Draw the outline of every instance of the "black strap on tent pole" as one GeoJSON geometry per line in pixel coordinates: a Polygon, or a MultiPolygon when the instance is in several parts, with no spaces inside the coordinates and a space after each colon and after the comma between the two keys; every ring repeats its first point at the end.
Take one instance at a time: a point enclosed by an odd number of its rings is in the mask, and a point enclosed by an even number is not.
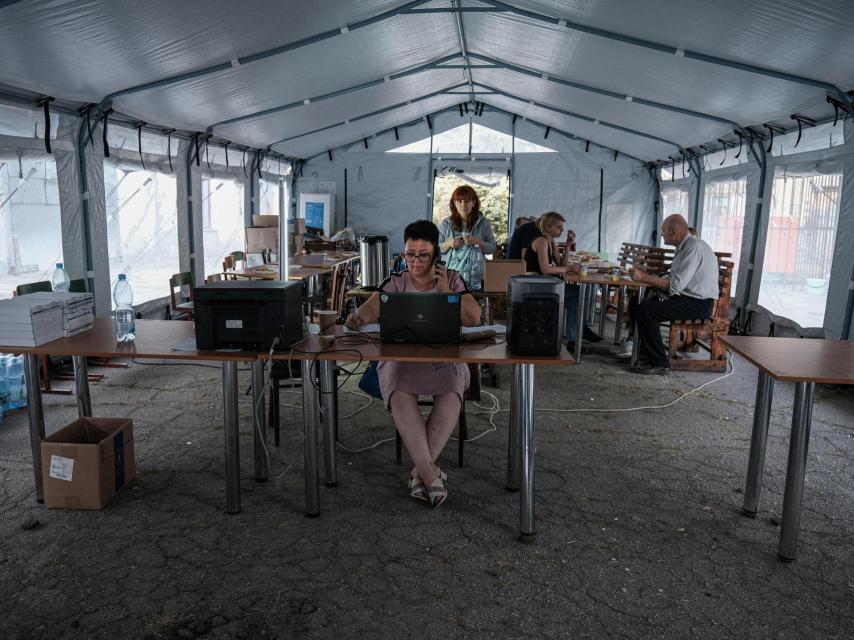
{"type": "Polygon", "coordinates": [[[206,164],[209,170],[211,168],[210,164],[209,155],[209,144],[210,134],[209,134],[205,136],[205,139],[204,146],[205,152],[206,164]]]}
{"type": "Polygon", "coordinates": [[[585,145],[585,151],[586,153],[589,152],[590,146],[590,141],[588,140],[585,145]]]}
{"type": "Polygon", "coordinates": [[[368,141],[367,137],[363,139],[364,148],[367,150],[369,148],[368,141]]]}
{"type": "Polygon", "coordinates": [[[90,117],[91,111],[94,106],[95,105],[91,104],[84,108],[82,115],[84,116],[86,120],[87,132],[88,134],[86,143],[83,145],[85,149],[86,144],[92,144],[93,129],[92,131],[91,121],[90,117]]]}
{"type": "Polygon", "coordinates": [[[834,117],[833,126],[835,127],[839,119],[840,112],[844,113],[843,119],[848,115],[849,111],[849,107],[843,102],[829,95],[826,98],[827,102],[831,104],[834,108],[834,117]]]}
{"type": "Polygon", "coordinates": [[[394,127],[394,133],[396,142],[397,141],[399,141],[399,136],[398,127],[394,127]]]}
{"type": "Polygon", "coordinates": [[[43,107],[45,120],[45,139],[44,139],[46,151],[50,154],[52,153],[51,142],[51,126],[50,103],[55,100],[53,97],[47,96],[38,101],[38,106],[43,107]]]}
{"type": "Polygon", "coordinates": [[[468,102],[464,102],[461,106],[463,107],[465,113],[468,114],[469,111],[468,106],[468,102]]]}
{"type": "Polygon", "coordinates": [[[101,119],[102,125],[102,134],[103,154],[106,159],[110,157],[109,151],[108,138],[108,119],[110,114],[113,113],[113,109],[110,108],[104,111],[101,119]]]}
{"type": "Polygon", "coordinates": [[[544,135],[544,139],[547,139],[551,130],[551,126],[547,126],[544,135]]]}
{"type": "Polygon", "coordinates": [[[616,162],[618,158],[619,153],[616,149],[614,152],[614,162],[616,162]]]}
{"type": "Polygon", "coordinates": [[[793,148],[797,147],[801,139],[802,135],[802,126],[805,125],[809,126],[814,127],[816,123],[815,120],[796,114],[789,116],[798,123],[798,136],[793,148]]]}
{"type": "Polygon", "coordinates": [[[248,178],[246,167],[245,159],[246,157],[246,148],[244,147],[242,154],[241,164],[242,166],[243,172],[245,177],[248,178]]]}
{"type": "Polygon", "coordinates": [[[141,164],[144,170],[148,171],[144,161],[142,146],[142,134],[143,126],[148,123],[143,122],[139,122],[136,127],[138,136],[138,152],[141,164]]]}
{"type": "MultiPolygon", "coordinates": [[[[461,102],[458,106],[459,110],[459,114],[461,118],[462,117],[464,116],[463,104],[461,102]]],[[[466,111],[467,113],[467,110],[466,111]]]]}
{"type": "MultiPolygon", "coordinates": [[[[597,252],[601,252],[602,248],[602,223],[604,200],[604,168],[600,167],[600,187],[599,202],[598,225],[598,231],[597,252]]],[[[569,245],[565,250],[569,251],[569,245]]]]}
{"type": "Polygon", "coordinates": [[[737,130],[734,131],[738,138],[738,151],[734,157],[737,160],[740,156],[742,151],[743,145],[743,137],[741,132],[737,130]]]}
{"type": "Polygon", "coordinates": [[[769,123],[763,123],[763,125],[769,132],[769,143],[766,149],[766,153],[771,153],[773,145],[773,138],[775,133],[781,134],[785,132],[785,129],[779,126],[769,123]]]}
{"type": "Polygon", "coordinates": [[[231,143],[229,142],[231,141],[227,141],[222,145],[224,150],[225,156],[226,171],[228,172],[229,168],[228,148],[231,143]]]}
{"type": "Polygon", "coordinates": [[[330,163],[331,162],[333,161],[333,157],[332,150],[328,148],[327,152],[330,163]]]}
{"type": "Polygon", "coordinates": [[[734,147],[734,143],[731,142],[724,139],[718,138],[717,140],[723,147],[724,152],[724,156],[718,166],[722,166],[726,160],[727,149],[734,147]]]}
{"type": "Polygon", "coordinates": [[[268,150],[258,151],[257,160],[257,172],[259,180],[262,178],[262,165],[268,150]]]}
{"type": "Polygon", "coordinates": [[[201,166],[200,165],[200,133],[196,133],[193,137],[192,142],[194,149],[194,160],[197,167],[201,166]]]}
{"type": "Polygon", "coordinates": [[[169,129],[165,131],[167,138],[167,156],[169,164],[170,169],[170,173],[175,173],[172,165],[171,150],[171,136],[175,131],[175,129],[169,129]]]}
{"type": "MultiPolygon", "coordinates": [[[[432,121],[430,116],[429,114],[425,116],[428,126],[429,130],[432,131],[433,129],[432,121]]],[[[367,144],[366,147],[367,149],[367,144]]]]}
{"type": "Polygon", "coordinates": [[[346,167],[344,170],[344,191],[343,195],[344,213],[344,227],[348,227],[348,173],[346,167]]]}

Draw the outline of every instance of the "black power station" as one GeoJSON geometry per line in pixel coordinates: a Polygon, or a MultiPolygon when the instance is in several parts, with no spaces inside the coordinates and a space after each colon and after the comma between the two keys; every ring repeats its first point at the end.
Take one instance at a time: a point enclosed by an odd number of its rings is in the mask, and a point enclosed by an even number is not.
{"type": "Polygon", "coordinates": [[[564,311],[563,307],[564,281],[556,277],[540,275],[516,275],[508,278],[507,293],[508,314],[507,343],[510,351],[519,355],[529,355],[552,356],[557,355],[561,352],[564,323],[564,311]]]}

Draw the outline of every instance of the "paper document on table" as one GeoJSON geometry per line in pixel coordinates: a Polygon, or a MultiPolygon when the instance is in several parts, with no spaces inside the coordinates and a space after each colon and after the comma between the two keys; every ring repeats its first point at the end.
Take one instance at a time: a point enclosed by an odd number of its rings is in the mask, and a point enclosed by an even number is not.
{"type": "Polygon", "coordinates": [[[494,331],[498,335],[502,335],[506,334],[506,325],[495,324],[491,325],[487,325],[470,327],[462,327],[462,334],[471,333],[475,333],[490,330],[494,331]]]}

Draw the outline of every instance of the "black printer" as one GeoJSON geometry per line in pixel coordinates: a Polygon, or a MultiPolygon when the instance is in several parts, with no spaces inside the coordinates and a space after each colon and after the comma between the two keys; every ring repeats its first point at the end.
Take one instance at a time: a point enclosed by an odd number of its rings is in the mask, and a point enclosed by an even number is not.
{"type": "Polygon", "coordinates": [[[196,341],[198,350],[213,350],[227,348],[251,351],[269,351],[277,337],[276,350],[286,350],[303,337],[303,316],[301,300],[302,282],[231,280],[202,285],[194,289],[194,310],[196,341]]]}

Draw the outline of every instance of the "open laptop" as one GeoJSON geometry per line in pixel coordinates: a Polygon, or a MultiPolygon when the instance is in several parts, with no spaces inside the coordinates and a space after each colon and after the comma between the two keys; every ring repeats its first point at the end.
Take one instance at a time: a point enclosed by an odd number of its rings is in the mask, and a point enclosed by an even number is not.
{"type": "Polygon", "coordinates": [[[461,342],[461,293],[388,293],[380,292],[380,337],[383,342],[424,343],[439,344],[455,344],[461,342]]]}

